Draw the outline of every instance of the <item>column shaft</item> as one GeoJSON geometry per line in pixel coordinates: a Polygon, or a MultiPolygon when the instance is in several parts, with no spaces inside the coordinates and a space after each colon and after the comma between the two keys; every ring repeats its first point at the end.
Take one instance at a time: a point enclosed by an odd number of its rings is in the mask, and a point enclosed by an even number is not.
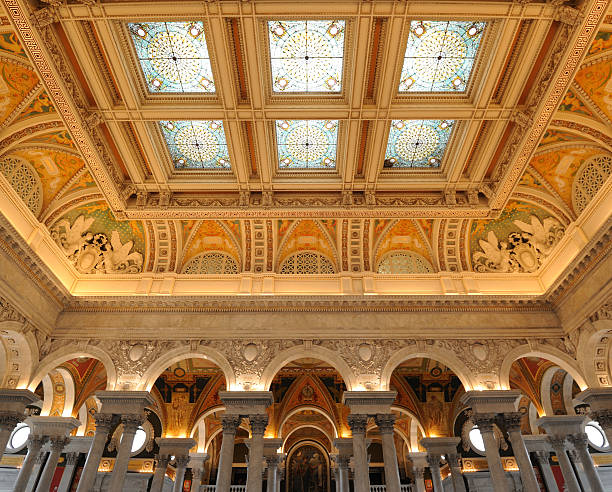
{"type": "Polygon", "coordinates": [[[249,457],[247,480],[247,484],[246,488],[247,492],[261,492],[262,488],[263,460],[264,443],[263,438],[268,421],[267,415],[254,415],[249,418],[251,426],[252,436],[249,457]]]}
{"type": "Polygon", "coordinates": [[[169,460],[169,455],[159,455],[157,461],[157,465],[154,474],[150,490],[150,492],[162,492],[163,484],[166,471],[169,460]]]}
{"type": "Polygon", "coordinates": [[[413,466],[414,477],[415,481],[416,488],[416,492],[426,492],[426,489],[424,479],[424,469],[423,467],[419,467],[413,466]]]}
{"type": "Polygon", "coordinates": [[[34,492],[36,487],[37,482],[41,472],[41,470],[45,463],[48,453],[45,451],[41,451],[35,459],[34,464],[32,468],[31,475],[26,485],[25,490],[27,492],[34,492]]]}
{"type": "Polygon", "coordinates": [[[548,438],[554,450],[559,462],[564,479],[567,492],[581,492],[581,490],[565,448],[565,439],[548,438]]]}
{"type": "Polygon", "coordinates": [[[354,488],[355,492],[370,492],[369,472],[369,468],[365,436],[367,421],[367,415],[354,414],[348,416],[348,422],[353,434],[353,451],[355,471],[354,488]]]}
{"type": "Polygon", "coordinates": [[[173,492],[182,492],[183,488],[183,483],[187,464],[189,461],[189,456],[187,455],[185,456],[177,456],[176,459],[177,466],[175,480],[173,490],[173,492]]]}
{"type": "Polygon", "coordinates": [[[350,457],[346,456],[336,456],[335,460],[336,464],[336,471],[337,469],[336,478],[337,482],[336,491],[339,492],[349,492],[349,482],[348,469],[350,457]]]}
{"type": "Polygon", "coordinates": [[[14,486],[13,492],[25,492],[29,480],[32,473],[32,469],[35,461],[39,454],[43,444],[48,439],[45,437],[31,435],[28,439],[28,452],[18,475],[17,480],[14,486]]]}
{"type": "Polygon", "coordinates": [[[485,452],[493,486],[495,492],[510,492],[509,483],[502,465],[501,458],[499,452],[499,446],[494,433],[494,422],[495,416],[487,414],[474,414],[474,421],[481,433],[485,448],[485,452]]]}
{"type": "Polygon", "coordinates": [[[79,453],[68,453],[65,458],[66,458],[66,462],[59,486],[58,487],[57,492],[69,492],[75,469],[79,457],[79,453]]]}
{"type": "Polygon", "coordinates": [[[559,492],[556,480],[552,471],[549,460],[549,453],[546,451],[536,451],[535,453],[542,476],[545,483],[546,489],[549,492],[559,492]]]}
{"type": "Polygon", "coordinates": [[[455,492],[466,492],[465,482],[464,481],[460,466],[460,457],[455,453],[447,453],[447,461],[449,465],[451,476],[452,481],[455,492]]]}
{"type": "Polygon", "coordinates": [[[376,422],[379,428],[381,434],[383,455],[385,475],[386,492],[400,492],[400,481],[396,450],[393,433],[395,419],[395,415],[391,414],[378,414],[376,417],[376,422]]]}
{"type": "Polygon", "coordinates": [[[580,460],[587,479],[591,488],[592,492],[604,492],[603,485],[595,467],[591,456],[588,451],[587,445],[588,439],[586,434],[584,433],[578,435],[570,436],[570,440],[574,446],[580,460]]]}
{"type": "Polygon", "coordinates": [[[280,461],[280,456],[271,456],[267,458],[267,483],[266,492],[276,492],[277,488],[278,476],[278,469],[280,461]]]}
{"type": "Polygon", "coordinates": [[[504,415],[509,440],[512,446],[513,452],[519,468],[523,489],[527,492],[538,492],[540,491],[532,464],[530,460],[528,452],[521,434],[520,426],[522,417],[521,412],[514,412],[509,414],[504,415]]]}
{"type": "Polygon", "coordinates": [[[606,410],[593,411],[590,415],[593,420],[597,421],[604,432],[606,436],[608,442],[612,447],[612,409],[606,410]]]}
{"type": "Polygon", "coordinates": [[[69,442],[69,438],[64,437],[60,438],[50,438],[51,446],[51,451],[44,468],[36,490],[38,492],[48,492],[62,451],[65,445],[69,442]]]}
{"type": "Polygon", "coordinates": [[[96,425],[94,437],[89,451],[86,460],[78,485],[76,492],[90,492],[93,488],[100,461],[102,457],[105,445],[110,431],[115,422],[115,417],[110,414],[101,414],[99,413],[94,415],[96,425]]]}
{"type": "Polygon", "coordinates": [[[440,455],[432,454],[428,453],[427,460],[430,467],[432,478],[434,492],[444,492],[444,490],[441,478],[440,465],[440,455]]]}
{"type": "Polygon", "coordinates": [[[199,468],[192,468],[192,478],[191,491],[194,492],[199,492],[201,486],[201,482],[203,470],[199,468]]]}
{"type": "Polygon", "coordinates": [[[122,415],[121,420],[123,427],[123,432],[120,440],[113,470],[111,476],[111,480],[109,489],[113,491],[121,491],[126,477],[135,433],[139,426],[142,425],[144,418],[142,415],[131,415],[122,415]]]}
{"type": "Polygon", "coordinates": [[[240,423],[240,417],[233,415],[225,415],[222,417],[223,435],[220,453],[216,486],[216,492],[229,492],[231,481],[233,459],[234,445],[236,430],[240,423]]]}

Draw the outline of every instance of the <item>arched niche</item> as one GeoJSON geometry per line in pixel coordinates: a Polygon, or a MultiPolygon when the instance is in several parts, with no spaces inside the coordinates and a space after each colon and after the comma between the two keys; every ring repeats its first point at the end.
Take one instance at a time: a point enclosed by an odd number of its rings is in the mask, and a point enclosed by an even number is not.
{"type": "Polygon", "coordinates": [[[345,382],[348,391],[354,390],[357,385],[356,377],[352,370],[344,360],[335,352],[324,347],[314,346],[307,347],[304,345],[300,345],[285,350],[279,353],[268,365],[262,373],[260,386],[264,390],[269,390],[275,376],[287,363],[303,358],[311,358],[318,359],[329,364],[336,369],[345,382]]]}
{"type": "Polygon", "coordinates": [[[23,322],[13,321],[0,321],[0,358],[2,359],[0,363],[0,386],[14,388],[26,388],[32,373],[34,362],[37,358],[36,343],[31,333],[25,334],[23,331],[24,326],[23,322]]]}

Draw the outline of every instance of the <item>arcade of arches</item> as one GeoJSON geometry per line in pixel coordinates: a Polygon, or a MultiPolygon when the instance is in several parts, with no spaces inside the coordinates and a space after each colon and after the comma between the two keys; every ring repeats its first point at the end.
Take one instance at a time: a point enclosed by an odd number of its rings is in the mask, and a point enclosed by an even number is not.
{"type": "Polygon", "coordinates": [[[0,0],[0,492],[602,492],[612,487],[612,0],[180,0],[0,0]]]}

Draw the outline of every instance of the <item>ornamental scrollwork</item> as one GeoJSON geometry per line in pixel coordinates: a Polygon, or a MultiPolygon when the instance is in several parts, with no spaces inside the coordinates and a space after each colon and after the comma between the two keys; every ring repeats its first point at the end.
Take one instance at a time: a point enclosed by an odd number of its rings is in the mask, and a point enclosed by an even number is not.
{"type": "Polygon", "coordinates": [[[133,247],[133,241],[129,241],[123,244],[116,230],[112,231],[110,240],[105,233],[94,233],[87,231],[95,220],[91,218],[85,218],[82,214],[71,224],[67,219],[62,219],[50,229],[51,236],[67,256],[79,273],[105,273],[109,274],[126,273],[138,273],[142,271],[143,263],[143,255],[136,251],[131,251],[133,247]]]}
{"type": "Polygon", "coordinates": [[[518,220],[512,221],[522,232],[511,232],[505,241],[499,241],[494,231],[489,232],[486,241],[482,239],[478,241],[482,251],[478,251],[473,254],[473,260],[474,270],[481,273],[494,272],[498,273],[535,272],[563,236],[565,229],[559,221],[551,216],[542,221],[532,214],[530,224],[518,220]]]}

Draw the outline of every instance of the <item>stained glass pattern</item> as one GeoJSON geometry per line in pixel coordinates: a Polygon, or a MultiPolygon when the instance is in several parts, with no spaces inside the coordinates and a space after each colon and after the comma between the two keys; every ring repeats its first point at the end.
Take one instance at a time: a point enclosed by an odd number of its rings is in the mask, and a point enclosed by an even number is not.
{"type": "Polygon", "coordinates": [[[154,22],[152,23],[129,23],[128,27],[143,71],[147,86],[150,92],[184,93],[214,93],[215,89],[210,60],[202,22],[154,22]]]}
{"type": "Polygon", "coordinates": [[[451,21],[411,21],[410,29],[399,88],[399,92],[462,92],[466,89],[486,24],[485,22],[451,21]]]}
{"type": "Polygon", "coordinates": [[[273,92],[312,92],[333,93],[341,91],[342,81],[345,21],[339,20],[318,21],[311,20],[307,21],[268,21],[271,63],[272,82],[273,92]]]}
{"type": "Polygon", "coordinates": [[[160,121],[160,126],[166,142],[175,169],[230,169],[230,163],[223,122],[216,120],[197,120],[193,121],[160,121]]]}
{"type": "Polygon", "coordinates": [[[338,124],[338,120],[277,120],[275,125],[280,169],[334,169],[336,165],[336,157],[338,124]]]}
{"type": "Polygon", "coordinates": [[[415,167],[426,168],[436,168],[440,166],[454,124],[453,120],[392,120],[385,158],[384,167],[399,168],[415,167]]]}

